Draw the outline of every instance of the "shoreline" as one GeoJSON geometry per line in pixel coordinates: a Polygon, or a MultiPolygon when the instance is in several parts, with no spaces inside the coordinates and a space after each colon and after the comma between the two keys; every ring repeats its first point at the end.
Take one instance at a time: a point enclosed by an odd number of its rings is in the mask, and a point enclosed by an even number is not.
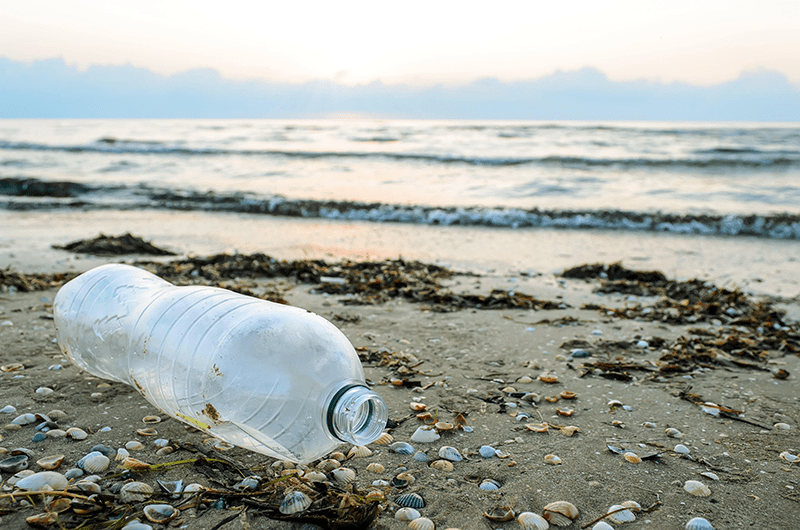
{"type": "MultiPolygon", "coordinates": [[[[407,526],[394,518],[396,496],[412,491],[421,494],[427,505],[419,511],[439,528],[515,528],[516,523],[491,521],[484,516],[510,509],[540,513],[548,502],[572,502],[581,513],[570,528],[579,528],[604,514],[611,505],[634,499],[644,508],[626,528],[682,528],[691,517],[704,516],[718,529],[745,526],[758,519],[776,527],[791,527],[800,497],[800,466],[781,459],[780,452],[800,453],[799,356],[790,350],[797,344],[797,319],[781,322],[789,330],[771,332],[744,321],[748,315],[775,318],[757,310],[757,298],[727,294],[723,284],[717,289],[741,314],[711,314],[705,305],[684,314],[679,300],[665,306],[661,290],[689,288],[666,270],[666,283],[654,284],[641,275],[608,290],[608,283],[631,274],[607,268],[586,270],[583,277],[567,278],[540,271],[529,275],[504,273],[455,275],[437,281],[438,293],[487,296],[496,289],[513,302],[528,296],[557,305],[530,309],[518,305],[496,310],[473,306],[439,308],[429,300],[414,303],[412,295],[382,296],[372,305],[357,305],[359,291],[349,292],[339,284],[312,283],[290,276],[248,278],[231,265],[212,270],[234,272],[217,280],[264,294],[276,293],[290,303],[313,311],[337,324],[360,352],[366,375],[389,408],[394,440],[409,442],[428,456],[427,463],[371,443],[372,456],[342,462],[356,471],[355,487],[363,494],[372,490],[382,491],[381,513],[369,528],[388,530],[407,526]],[[460,413],[472,430],[443,431],[434,443],[416,443],[410,437],[425,422],[416,418],[411,403],[421,403],[441,420],[452,423],[460,413]],[[449,472],[428,467],[442,446],[454,446],[466,457],[449,472]],[[403,466],[417,479],[405,488],[371,485],[376,479],[390,481],[403,466]],[[670,352],[704,351],[718,341],[716,357],[678,360],[663,359],[670,352]],[[712,490],[709,497],[693,496],[682,489],[687,480],[700,480],[712,490]],[[631,463],[607,446],[639,453],[643,462],[631,463]],[[483,458],[477,450],[489,444],[507,458],[483,458]],[[764,357],[755,356],[772,335],[780,339],[764,357]],[[716,417],[702,409],[704,401],[720,405],[716,417]],[[561,457],[562,464],[548,466],[543,458],[550,453],[561,457]],[[478,487],[487,478],[501,485],[492,492],[478,487]],[[391,381],[401,375],[416,384],[395,386],[391,381]],[[384,465],[384,473],[366,471],[373,461],[384,465]],[[534,432],[529,426],[547,422],[548,432],[534,432]],[[521,397],[531,392],[541,396],[537,403],[521,397]],[[775,369],[787,370],[788,379],[775,378],[775,369]],[[683,436],[672,439],[665,431],[677,428],[683,436]],[[738,337],[742,344],[732,348],[731,337],[738,337]],[[574,356],[575,350],[585,350],[589,357],[574,356]],[[571,392],[577,396],[547,401],[571,392]],[[680,370],[659,370],[674,363],[680,370]],[[689,453],[674,450],[681,443],[689,453]],[[648,320],[654,312],[664,318],[648,320]]],[[[0,339],[5,346],[2,366],[21,363],[24,369],[0,372],[4,393],[0,406],[12,405],[18,414],[62,409],[68,416],[58,426],[78,426],[90,434],[86,440],[49,439],[33,443],[34,425],[0,432],[2,449],[28,448],[37,459],[58,453],[67,456],[60,472],[68,469],[96,443],[115,449],[134,439],[146,446],[130,456],[152,464],[197,457],[192,448],[229,460],[263,478],[262,486],[280,470],[271,459],[239,449],[217,451],[204,444],[207,435],[192,431],[151,407],[130,387],[93,378],[64,361],[54,343],[50,305],[56,289],[0,294],[0,339]],[[158,436],[169,440],[174,453],[158,457],[151,438],[135,434],[146,415],[159,415],[158,436]],[[54,392],[36,393],[43,386],[54,392]]],[[[206,503],[183,511],[179,517],[187,528],[209,530],[230,517],[230,528],[273,529],[302,527],[263,516],[266,508],[238,502],[239,496],[208,494],[206,503]],[[223,509],[214,508],[223,497],[223,509]]],[[[155,486],[155,479],[197,482],[221,492],[232,488],[234,479],[226,472],[205,473],[201,467],[178,466],[133,476],[155,486]]],[[[57,263],[29,248],[14,263],[39,264],[39,272],[79,270],[104,260],[93,258],[57,263]]],[[[0,503],[0,522],[8,528],[26,528],[25,518],[43,510],[0,503]]],[[[364,259],[350,270],[334,262],[347,287],[357,281],[364,259]]],[[[121,480],[113,462],[100,483],[104,490],[121,480]]],[[[701,283],[685,293],[688,298],[716,288],[701,283]]],[[[201,271],[209,265],[199,256],[192,266],[201,271]]],[[[282,491],[281,486],[253,499],[265,499],[282,491]]],[[[193,278],[190,265],[176,280],[193,278]]],[[[54,226],[54,236],[75,229],[54,226]]],[[[142,502],[131,505],[141,520],[142,502]]],[[[397,269],[413,278],[413,266],[397,269]]],[[[61,520],[76,522],[82,518],[65,514],[61,520]]],[[[154,496],[159,502],[176,503],[167,496],[154,496]]],[[[178,255],[158,262],[186,259],[178,255]]],[[[13,474],[0,471],[4,481],[13,474]]]]}

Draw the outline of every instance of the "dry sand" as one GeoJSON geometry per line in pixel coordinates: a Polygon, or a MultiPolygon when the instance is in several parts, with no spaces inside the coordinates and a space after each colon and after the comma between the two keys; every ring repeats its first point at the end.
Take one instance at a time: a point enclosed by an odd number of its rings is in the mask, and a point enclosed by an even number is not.
{"type": "MultiPolygon", "coordinates": [[[[287,301],[331,319],[372,362],[364,362],[366,375],[389,406],[390,418],[400,423],[390,431],[395,441],[407,441],[435,461],[440,446],[454,446],[467,457],[448,472],[438,471],[410,456],[389,452],[387,446],[371,445],[372,456],[346,461],[357,473],[358,490],[380,489],[387,495],[380,514],[369,529],[401,529],[408,524],[395,520],[393,499],[403,492],[420,492],[427,505],[419,511],[439,528],[486,529],[518,528],[517,522],[490,521],[483,514],[503,507],[540,513],[550,501],[570,501],[581,513],[571,528],[581,528],[603,514],[611,505],[632,499],[648,510],[623,528],[682,529],[691,517],[704,516],[718,530],[743,527],[790,528],[800,527],[800,464],[791,464],[779,456],[783,451],[800,452],[800,412],[797,376],[800,372],[798,355],[772,351],[761,367],[786,369],[791,376],[777,380],[770,371],[726,365],[663,376],[633,369],[631,381],[611,379],[592,372],[581,377],[583,363],[621,359],[659,367],[662,348],[612,346],[608,341],[666,343],[694,336],[689,328],[722,329],[718,323],[678,324],[619,318],[581,305],[589,303],[618,308],[635,303],[628,295],[592,293],[598,282],[541,276],[527,278],[456,276],[446,284],[452,290],[487,294],[492,288],[511,289],[570,305],[567,309],[539,310],[516,309],[431,312],[425,305],[395,298],[377,305],[344,305],[337,296],[314,292],[314,287],[284,279],[260,281],[284,292],[287,301]],[[461,413],[473,431],[452,430],[433,443],[411,443],[410,437],[423,422],[413,416],[410,403],[422,403],[441,420],[451,422],[461,413]],[[739,419],[714,417],[683,396],[692,395],[744,413],[739,419]],[[391,480],[402,466],[417,479],[407,489],[370,487],[376,479],[391,480]],[[398,367],[417,364],[410,354],[421,363],[407,376],[425,389],[392,385],[398,367]],[[633,464],[608,449],[608,445],[658,457],[633,464]],[[711,489],[710,497],[693,496],[682,488],[688,479],[701,481],[711,489]],[[568,341],[587,340],[592,358],[572,358],[568,341]],[[482,458],[476,451],[485,444],[502,451],[504,458],[482,458]],[[510,386],[520,393],[537,393],[543,398],[535,406],[506,389],[510,386]],[[484,491],[477,486],[488,477],[501,484],[497,491],[484,491]],[[531,432],[524,425],[545,422],[551,426],[547,433],[531,432]],[[387,471],[380,475],[365,470],[370,462],[382,463],[387,471]],[[545,401],[565,391],[577,393],[573,400],[545,401]],[[577,426],[580,430],[571,437],[559,432],[558,426],[577,426]],[[561,465],[547,465],[543,458],[550,453],[561,458],[561,465]],[[551,385],[537,379],[544,371],[558,377],[551,385]],[[672,450],[680,442],[690,451],[682,456],[672,450]],[[666,436],[668,427],[684,434],[678,439],[666,436]],[[392,366],[378,364],[379,359],[407,362],[392,366]],[[570,417],[559,415],[557,409],[574,411],[570,417]],[[774,423],[789,424],[788,431],[773,427],[774,423]],[[625,407],[608,405],[614,399],[625,407]],[[517,382],[528,375],[532,382],[517,382]]],[[[33,443],[34,425],[0,432],[3,451],[24,447],[34,453],[33,461],[48,455],[65,454],[64,472],[98,443],[116,449],[130,440],[140,440],[146,448],[131,455],[150,464],[198,457],[184,448],[162,458],[156,455],[153,437],[201,447],[207,436],[161,414],[127,385],[106,382],[79,371],[60,354],[55,343],[51,304],[57,289],[32,292],[0,293],[0,365],[23,364],[25,369],[0,373],[0,407],[14,405],[16,414],[0,414],[0,425],[9,423],[17,414],[61,409],[68,414],[58,425],[80,427],[90,434],[86,440],[50,439],[33,443]],[[154,437],[136,435],[146,415],[161,415],[154,437]],[[49,394],[36,393],[41,386],[54,390],[49,394]]],[[[273,520],[231,498],[222,510],[206,505],[185,511],[169,526],[196,529],[241,529],[303,528],[303,524],[273,520]]],[[[155,486],[155,478],[199,483],[219,489],[232,486],[229,476],[188,465],[137,474],[137,478],[155,486]]],[[[0,528],[28,528],[24,518],[42,512],[40,498],[31,498],[37,507],[24,507],[6,497],[0,500],[0,528]]],[[[218,454],[272,479],[274,460],[238,449],[218,454]]],[[[64,513],[61,518],[72,529],[81,518],[64,513]]],[[[637,304],[654,305],[658,297],[636,297],[637,304]]],[[[103,480],[103,489],[122,479],[103,480]]],[[[103,476],[120,473],[113,465],[103,476]]],[[[0,471],[4,481],[13,474],[0,471]]]]}

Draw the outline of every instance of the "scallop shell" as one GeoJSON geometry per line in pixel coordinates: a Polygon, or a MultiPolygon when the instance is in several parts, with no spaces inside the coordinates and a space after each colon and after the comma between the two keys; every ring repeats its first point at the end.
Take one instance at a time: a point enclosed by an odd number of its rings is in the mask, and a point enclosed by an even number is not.
{"type": "Polygon", "coordinates": [[[550,527],[548,521],[538,514],[531,512],[522,512],[517,517],[517,521],[523,530],[546,530],[550,527]]]}
{"type": "Polygon", "coordinates": [[[404,507],[408,507],[418,509],[424,508],[426,504],[423,498],[419,494],[411,492],[413,493],[409,493],[403,494],[395,498],[394,502],[400,506],[404,507]]]}
{"type": "Polygon", "coordinates": [[[390,452],[401,454],[410,455],[414,453],[414,447],[409,444],[405,442],[394,442],[390,447],[390,452]]]}
{"type": "Polygon", "coordinates": [[[145,483],[135,481],[124,484],[119,491],[120,501],[124,503],[136,502],[140,502],[144,501],[152,495],[154,491],[152,487],[145,483]]]}
{"type": "Polygon", "coordinates": [[[495,491],[501,488],[500,483],[495,480],[491,479],[484,479],[479,486],[481,490],[488,491],[495,491]]]}
{"type": "Polygon", "coordinates": [[[344,467],[340,467],[332,471],[331,474],[335,481],[341,484],[347,484],[352,482],[356,479],[356,474],[355,470],[348,468],[344,467]]]}
{"type": "Polygon", "coordinates": [[[693,495],[706,497],[711,495],[711,491],[706,485],[701,482],[692,480],[688,480],[684,485],[684,490],[693,495]]]}
{"type": "Polygon", "coordinates": [[[372,451],[365,446],[353,446],[347,454],[347,458],[362,458],[367,457],[372,455],[372,451]]]}
{"type": "Polygon", "coordinates": [[[41,471],[43,472],[34,473],[19,480],[14,485],[16,488],[25,490],[40,491],[46,486],[55,490],[63,490],[67,488],[68,482],[65,476],[55,471],[41,471]]]}
{"type": "Polygon", "coordinates": [[[561,464],[562,460],[557,456],[552,454],[549,454],[544,457],[544,461],[546,464],[557,465],[561,464]]]}
{"type": "Polygon", "coordinates": [[[394,438],[391,434],[383,432],[376,440],[375,439],[372,443],[379,445],[386,445],[392,442],[394,438]]]}
{"type": "Polygon", "coordinates": [[[180,512],[169,504],[151,504],[144,507],[143,511],[145,516],[149,521],[162,524],[165,524],[175,518],[180,512]]]}
{"type": "Polygon", "coordinates": [[[612,505],[607,512],[609,514],[606,518],[612,522],[618,524],[623,524],[629,522],[633,522],[636,518],[634,514],[630,510],[623,506],[619,505],[612,505]]]}
{"type": "Polygon", "coordinates": [[[715,530],[709,521],[702,517],[696,517],[686,522],[685,530],[715,530]]]}
{"type": "Polygon", "coordinates": [[[115,457],[115,461],[120,461],[130,456],[129,452],[127,449],[123,448],[119,448],[115,457]]]}
{"type": "Polygon", "coordinates": [[[439,460],[435,460],[428,466],[434,469],[441,471],[450,472],[454,470],[454,467],[451,461],[441,459],[439,460]]]}
{"type": "Polygon", "coordinates": [[[573,504],[566,501],[557,501],[548,504],[544,508],[543,517],[556,526],[569,526],[579,515],[579,511],[573,504]]]}
{"type": "Polygon", "coordinates": [[[375,462],[371,462],[366,468],[366,470],[374,473],[381,474],[385,472],[385,468],[382,464],[375,462]]]}
{"type": "Polygon", "coordinates": [[[330,472],[337,468],[341,467],[341,461],[334,459],[327,459],[323,460],[316,465],[316,469],[324,473],[330,472]]]}
{"type": "Polygon", "coordinates": [[[89,473],[98,473],[107,470],[111,460],[106,456],[98,452],[94,454],[91,453],[82,459],[77,465],[89,473]]]}
{"type": "Polygon", "coordinates": [[[170,446],[166,446],[168,447],[163,447],[159,449],[156,451],[156,455],[160,457],[166,456],[174,452],[174,448],[170,446]]]}
{"type": "Polygon", "coordinates": [[[55,455],[51,456],[45,457],[36,462],[40,467],[46,470],[52,470],[56,469],[61,465],[65,458],[65,455],[55,455]]]}
{"type": "Polygon", "coordinates": [[[435,526],[433,522],[429,519],[424,517],[420,517],[415,519],[409,523],[408,527],[413,530],[434,530],[435,526]]]}
{"type": "Polygon", "coordinates": [[[441,437],[434,428],[427,427],[425,426],[421,426],[414,432],[410,438],[413,441],[421,443],[430,443],[437,440],[441,437]]]}
{"type": "Polygon", "coordinates": [[[627,452],[623,454],[623,456],[625,460],[631,463],[640,463],[643,461],[642,460],[636,453],[632,452],[627,452]]]}
{"type": "Polygon", "coordinates": [[[285,496],[279,507],[279,511],[284,514],[294,514],[306,510],[312,503],[311,498],[306,494],[300,491],[292,491],[285,496]]]}
{"type": "Polygon", "coordinates": [[[404,507],[397,510],[395,514],[395,519],[401,521],[412,521],[419,518],[420,514],[418,510],[410,507],[404,507]]]}
{"type": "Polygon", "coordinates": [[[459,462],[463,460],[461,453],[455,448],[450,446],[443,446],[439,449],[438,453],[441,458],[454,462],[459,462]]]}
{"type": "Polygon", "coordinates": [[[85,431],[77,427],[73,427],[66,430],[66,436],[71,438],[75,440],[82,440],[87,439],[88,435],[85,431]]]}

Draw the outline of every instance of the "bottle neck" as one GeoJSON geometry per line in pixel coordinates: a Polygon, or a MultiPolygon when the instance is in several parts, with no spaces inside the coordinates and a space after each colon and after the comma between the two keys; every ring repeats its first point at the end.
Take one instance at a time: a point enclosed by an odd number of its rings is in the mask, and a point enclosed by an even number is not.
{"type": "Polygon", "coordinates": [[[368,388],[360,385],[349,385],[338,391],[334,396],[328,408],[327,421],[329,432],[339,440],[357,445],[365,445],[372,442],[379,437],[386,424],[388,417],[388,410],[384,402],[379,395],[368,388]]]}

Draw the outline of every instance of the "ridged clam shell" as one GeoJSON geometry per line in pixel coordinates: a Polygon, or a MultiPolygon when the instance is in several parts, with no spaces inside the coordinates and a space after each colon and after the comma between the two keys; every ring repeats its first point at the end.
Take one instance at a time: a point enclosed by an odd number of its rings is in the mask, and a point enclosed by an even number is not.
{"type": "Polygon", "coordinates": [[[420,513],[416,509],[409,507],[404,507],[397,510],[395,514],[395,519],[401,521],[412,521],[420,517],[420,513]]]}
{"type": "Polygon", "coordinates": [[[394,502],[400,506],[413,508],[420,509],[425,507],[425,501],[419,494],[411,492],[413,493],[406,493],[399,496],[394,499],[394,502]]]}
{"type": "Polygon", "coordinates": [[[334,460],[343,461],[347,458],[345,454],[341,452],[337,451],[336,451],[329,454],[329,458],[334,460]]]}
{"type": "Polygon", "coordinates": [[[130,454],[128,450],[124,448],[119,448],[115,457],[116,462],[117,461],[121,461],[130,456],[130,454]]]}
{"type": "Polygon", "coordinates": [[[612,505],[608,510],[609,515],[605,518],[617,524],[622,524],[635,521],[636,518],[634,514],[627,508],[620,511],[616,511],[626,507],[619,505],[612,505]]]}
{"type": "Polygon", "coordinates": [[[488,491],[496,491],[501,487],[500,483],[492,479],[484,479],[479,486],[481,490],[488,491]]]}
{"type": "Polygon", "coordinates": [[[390,445],[390,452],[401,454],[409,455],[413,454],[415,450],[413,446],[405,442],[396,442],[390,445]]]}
{"type": "Polygon", "coordinates": [[[561,464],[562,460],[558,456],[551,454],[549,454],[544,457],[544,461],[546,464],[557,465],[561,464]]]}
{"type": "Polygon", "coordinates": [[[62,490],[66,489],[68,482],[65,476],[55,471],[44,471],[32,474],[21,479],[14,484],[16,488],[25,490],[38,491],[47,486],[55,490],[62,490]]]}
{"type": "Polygon", "coordinates": [[[87,473],[98,473],[107,470],[111,460],[106,456],[98,452],[96,454],[92,454],[84,458],[81,466],[87,473]]]}
{"type": "Polygon", "coordinates": [[[448,446],[443,446],[439,449],[438,453],[441,458],[454,462],[459,462],[463,460],[461,453],[454,447],[448,446]]]}
{"type": "Polygon", "coordinates": [[[347,454],[347,458],[362,458],[367,457],[372,455],[372,451],[365,446],[353,446],[347,454]]]}
{"type": "Polygon", "coordinates": [[[335,481],[341,484],[347,484],[352,482],[356,479],[356,474],[355,470],[348,468],[344,467],[340,467],[332,471],[331,474],[335,481]]]}
{"type": "Polygon", "coordinates": [[[65,455],[55,455],[42,458],[36,462],[40,467],[46,470],[53,470],[58,468],[63,462],[65,458],[65,455]]]}
{"type": "Polygon", "coordinates": [[[685,530],[715,530],[709,521],[702,517],[696,517],[686,522],[685,530]]]}
{"type": "Polygon", "coordinates": [[[548,504],[544,508],[543,517],[556,526],[569,526],[579,515],[579,511],[573,504],[566,501],[557,501],[548,504]]]}
{"type": "Polygon", "coordinates": [[[386,445],[392,442],[394,439],[392,435],[388,433],[382,433],[376,440],[371,443],[373,443],[379,445],[386,445]]]}
{"type": "Polygon", "coordinates": [[[523,530],[548,530],[549,526],[548,521],[538,514],[531,512],[522,512],[517,517],[517,521],[523,530]]]}
{"type": "Polygon", "coordinates": [[[306,510],[312,503],[311,498],[306,494],[300,491],[294,491],[287,493],[280,505],[279,510],[282,513],[287,515],[297,513],[306,510]]]}
{"type": "Polygon", "coordinates": [[[76,427],[72,427],[66,430],[66,436],[75,440],[82,440],[87,438],[88,434],[83,430],[76,427]]]}
{"type": "Polygon", "coordinates": [[[439,460],[435,460],[428,466],[434,469],[441,471],[449,472],[454,470],[454,467],[451,461],[441,459],[439,460]]]}
{"type": "Polygon", "coordinates": [[[705,497],[711,495],[711,491],[706,485],[701,482],[692,480],[688,480],[684,485],[684,490],[691,494],[695,496],[701,496],[705,497]]]}
{"type": "Polygon", "coordinates": [[[431,443],[439,439],[440,436],[435,429],[427,426],[421,426],[413,433],[410,439],[413,441],[420,443],[431,443]]]}
{"type": "Polygon", "coordinates": [[[435,526],[433,522],[429,519],[424,517],[419,517],[409,523],[408,527],[413,530],[434,530],[435,526]]]}
{"type": "Polygon", "coordinates": [[[316,469],[324,473],[329,472],[337,468],[341,467],[341,462],[337,460],[333,459],[327,459],[323,460],[316,465],[316,469]]]}
{"type": "Polygon", "coordinates": [[[179,512],[177,509],[167,504],[151,504],[144,507],[143,511],[145,516],[149,521],[162,524],[166,523],[178,516],[179,512]]]}
{"type": "Polygon", "coordinates": [[[374,473],[381,474],[385,472],[385,468],[386,467],[381,464],[376,462],[371,462],[366,468],[366,470],[374,473]]]}
{"type": "Polygon", "coordinates": [[[154,492],[153,488],[146,483],[138,482],[130,482],[124,484],[119,491],[120,501],[124,503],[135,502],[140,502],[144,501],[151,496],[154,492]]]}

